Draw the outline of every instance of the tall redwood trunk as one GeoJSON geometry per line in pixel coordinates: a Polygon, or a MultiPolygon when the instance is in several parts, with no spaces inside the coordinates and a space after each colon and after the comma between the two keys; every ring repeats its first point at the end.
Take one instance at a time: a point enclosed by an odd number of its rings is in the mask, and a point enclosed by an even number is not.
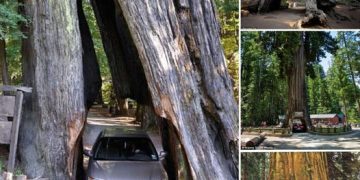
{"type": "Polygon", "coordinates": [[[306,124],[306,127],[310,127],[311,123],[308,117],[308,114],[306,98],[305,75],[305,65],[306,61],[304,51],[304,32],[301,32],[299,37],[301,41],[300,45],[295,53],[291,68],[289,68],[287,72],[288,90],[288,102],[287,117],[286,126],[292,126],[292,122],[290,121],[293,117],[295,112],[302,112],[304,116],[304,121],[301,123],[306,124]]]}
{"type": "MultiPolygon", "coordinates": [[[[154,108],[156,115],[168,119],[173,129],[171,137],[177,137],[181,145],[190,168],[192,179],[233,179],[237,178],[238,150],[238,108],[233,96],[231,82],[226,66],[219,35],[220,29],[216,20],[214,4],[212,0],[191,0],[187,1],[153,0],[147,2],[124,0],[119,1],[103,0],[93,0],[93,4],[102,35],[112,74],[114,83],[118,90],[117,96],[133,98],[141,104],[150,105],[154,108]]],[[[24,83],[35,88],[24,109],[24,122],[21,128],[20,147],[22,164],[29,177],[44,176],[53,179],[66,179],[73,176],[73,163],[82,129],[84,121],[84,97],[83,72],[80,34],[76,8],[76,0],[63,2],[53,1],[47,2],[25,1],[25,13],[32,23],[27,34],[29,38],[24,43],[24,83]]]]}
{"type": "Polygon", "coordinates": [[[123,1],[116,1],[120,5],[121,13],[124,17],[139,56],[146,78],[152,101],[156,114],[169,120],[174,127],[186,154],[191,170],[191,174],[194,179],[234,179],[237,175],[236,145],[238,128],[236,123],[238,119],[238,109],[234,99],[230,80],[225,63],[219,35],[220,29],[216,20],[214,2],[210,0],[199,1],[195,0],[184,1],[154,0],[147,2],[123,1]]]}
{"type": "Polygon", "coordinates": [[[79,21],[79,25],[81,36],[82,48],[83,64],[84,86],[85,103],[87,110],[90,108],[100,95],[101,86],[102,82],[101,78],[99,65],[97,59],[94,47],[94,43],[93,43],[90,30],[87,22],[85,16],[82,5],[82,0],[77,0],[77,6],[79,21]]]}
{"type": "Polygon", "coordinates": [[[312,180],[316,179],[327,180],[329,179],[328,173],[328,169],[327,158],[326,153],[322,152],[309,152],[305,153],[301,152],[276,152],[274,153],[270,153],[270,161],[269,180],[283,180],[287,179],[296,180],[312,180]]]}
{"type": "Polygon", "coordinates": [[[31,20],[28,28],[24,29],[28,38],[23,41],[23,58],[24,84],[33,88],[33,92],[29,95],[25,97],[25,101],[21,127],[20,128],[19,139],[20,163],[25,173],[29,178],[42,177],[46,177],[50,179],[69,179],[74,176],[75,168],[76,156],[80,142],[79,138],[85,121],[84,91],[82,51],[76,0],[68,1],[24,1],[24,14],[31,20]]]}
{"type": "Polygon", "coordinates": [[[0,59],[1,75],[2,83],[5,84],[10,84],[9,74],[8,67],[8,63],[6,57],[6,41],[0,39],[0,59]]]}

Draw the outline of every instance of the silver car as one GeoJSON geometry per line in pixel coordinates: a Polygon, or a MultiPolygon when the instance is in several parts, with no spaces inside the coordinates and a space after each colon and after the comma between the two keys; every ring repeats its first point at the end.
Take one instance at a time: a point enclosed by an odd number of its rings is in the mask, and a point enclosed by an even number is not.
{"type": "Polygon", "coordinates": [[[166,172],[162,165],[161,160],[165,157],[166,153],[162,151],[159,156],[151,140],[146,132],[130,129],[125,130],[116,128],[109,128],[102,131],[99,135],[93,147],[90,151],[84,151],[85,155],[89,156],[89,160],[87,174],[88,180],[113,180],[117,179],[136,180],[153,180],[168,179],[166,172]]]}

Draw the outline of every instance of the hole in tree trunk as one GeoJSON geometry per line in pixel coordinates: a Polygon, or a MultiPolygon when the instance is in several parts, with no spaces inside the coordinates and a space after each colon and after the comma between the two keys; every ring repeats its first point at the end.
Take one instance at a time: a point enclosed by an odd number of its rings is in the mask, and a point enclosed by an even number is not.
{"type": "MultiPolygon", "coordinates": [[[[78,0],[78,11],[83,50],[84,89],[85,97],[85,103],[88,111],[87,115],[92,113],[91,107],[98,108],[107,109],[109,114],[113,116],[129,116],[136,117],[135,123],[144,129],[156,132],[162,131],[160,138],[163,149],[168,152],[166,160],[166,168],[170,179],[178,177],[184,177],[189,179],[191,177],[188,163],[178,137],[173,126],[168,123],[168,121],[157,116],[153,108],[152,102],[143,68],[136,48],[128,27],[121,10],[116,1],[110,0],[90,0],[91,5],[86,1],[78,0]],[[101,44],[106,57],[99,56],[99,43],[101,44]],[[103,90],[110,86],[110,95],[105,95],[101,89],[101,83],[103,90]],[[110,71],[110,76],[107,80],[102,72],[110,71]],[[101,40],[97,39],[93,38],[96,33],[101,36],[101,40]],[[104,103],[108,105],[98,106],[104,103]],[[93,107],[94,103],[99,105],[93,107]],[[102,62],[105,58],[106,63],[102,62]],[[101,66],[105,63],[105,67],[101,66]]],[[[74,157],[75,167],[78,167],[76,175],[77,179],[82,179],[86,177],[87,161],[83,160],[83,156],[74,157]]],[[[85,139],[81,139],[81,146],[78,146],[78,151],[82,154],[84,145],[86,146],[85,139]]],[[[88,134],[87,130],[84,126],[84,136],[92,136],[96,138],[97,134],[88,134]]]]}

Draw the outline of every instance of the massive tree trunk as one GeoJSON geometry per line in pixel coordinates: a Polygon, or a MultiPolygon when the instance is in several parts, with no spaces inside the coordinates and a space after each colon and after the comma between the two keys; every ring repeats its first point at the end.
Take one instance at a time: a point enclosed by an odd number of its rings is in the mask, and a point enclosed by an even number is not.
{"type": "Polygon", "coordinates": [[[23,60],[24,84],[33,88],[33,92],[29,95],[25,97],[25,101],[21,127],[20,128],[19,139],[20,163],[26,175],[31,178],[40,177],[46,177],[50,179],[69,179],[74,176],[74,170],[76,166],[74,163],[80,141],[79,141],[85,120],[85,116],[82,53],[80,34],[76,0],[68,1],[24,1],[24,6],[23,10],[26,16],[29,17],[31,23],[28,27],[24,29],[28,38],[23,41],[23,60]]]}
{"type": "Polygon", "coordinates": [[[0,63],[1,79],[3,84],[10,84],[9,74],[8,69],[8,65],[6,57],[6,41],[0,39],[0,63]]]}
{"type": "MultiPolygon", "coordinates": [[[[150,105],[154,108],[156,115],[167,119],[170,124],[171,136],[178,139],[190,168],[191,176],[195,179],[233,179],[237,178],[238,150],[238,108],[233,96],[232,88],[220,42],[219,31],[213,1],[185,0],[175,1],[153,0],[148,2],[101,0],[93,0],[92,2],[101,32],[109,62],[117,95],[122,98],[131,97],[141,104],[150,105]]],[[[28,39],[24,41],[23,49],[24,65],[24,83],[34,88],[32,95],[27,97],[21,129],[20,140],[21,163],[27,175],[31,177],[43,176],[53,179],[66,179],[74,176],[76,149],[80,143],[79,137],[85,120],[83,70],[86,77],[86,64],[82,65],[80,30],[83,35],[82,40],[86,41],[83,29],[79,27],[76,8],[76,1],[54,2],[25,1],[25,13],[32,23],[27,33],[28,39]]]]}
{"type": "Polygon", "coordinates": [[[135,46],[130,34],[130,32],[118,4],[111,0],[93,0],[91,1],[100,31],[106,55],[107,55],[112,80],[117,100],[128,98],[132,98],[141,104],[150,104],[149,93],[143,69],[135,46]]]}
{"type": "Polygon", "coordinates": [[[216,21],[214,4],[210,0],[202,1],[194,0],[188,1],[154,0],[147,2],[101,0],[93,0],[92,2],[97,20],[100,27],[106,53],[108,57],[115,88],[118,84],[117,96],[129,97],[144,105],[150,105],[154,108],[157,115],[170,120],[188,158],[192,177],[199,178],[233,179],[237,175],[236,171],[237,161],[237,132],[238,110],[234,99],[229,76],[227,72],[219,36],[219,27],[216,21]]]}
{"type": "Polygon", "coordinates": [[[102,82],[100,74],[100,70],[95,51],[94,46],[92,39],[90,30],[84,14],[82,4],[82,0],[77,0],[77,6],[79,21],[79,25],[81,36],[82,48],[83,64],[84,86],[84,92],[85,104],[88,111],[99,96],[102,82]]]}
{"type": "Polygon", "coordinates": [[[306,61],[304,51],[304,39],[305,33],[300,31],[299,36],[300,40],[300,44],[295,53],[291,68],[290,67],[287,71],[288,94],[288,104],[286,120],[285,126],[292,126],[292,120],[295,112],[302,112],[304,118],[302,123],[307,125],[305,126],[310,128],[311,124],[308,117],[308,111],[306,108],[307,104],[306,99],[306,95],[305,90],[306,92],[305,81],[305,65],[306,61]]]}
{"type": "Polygon", "coordinates": [[[226,67],[220,42],[218,22],[216,20],[214,3],[210,0],[200,1],[195,0],[187,1],[154,0],[149,2],[122,1],[116,1],[120,6],[120,12],[124,17],[142,64],[151,96],[151,100],[157,115],[170,120],[177,133],[186,153],[191,170],[192,177],[198,179],[234,179],[237,175],[237,170],[234,170],[237,165],[236,154],[237,133],[238,109],[234,99],[229,76],[226,67]]]}
{"type": "Polygon", "coordinates": [[[280,180],[284,179],[299,180],[311,180],[315,179],[328,180],[329,178],[328,173],[328,169],[327,158],[326,153],[322,152],[309,152],[305,153],[301,152],[278,152],[274,153],[270,153],[270,167],[269,174],[270,180],[280,180]]]}

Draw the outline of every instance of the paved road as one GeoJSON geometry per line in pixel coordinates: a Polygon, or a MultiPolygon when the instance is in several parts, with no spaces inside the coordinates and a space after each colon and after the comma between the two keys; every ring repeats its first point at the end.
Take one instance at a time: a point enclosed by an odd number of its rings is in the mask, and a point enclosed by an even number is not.
{"type": "MultiPolygon", "coordinates": [[[[99,107],[95,107],[95,108],[90,110],[88,115],[87,122],[83,135],[83,140],[84,148],[87,149],[91,148],[95,142],[96,139],[100,132],[105,128],[110,126],[125,127],[139,127],[139,123],[138,125],[134,117],[113,117],[109,116],[106,112],[106,109],[100,109],[99,107]]],[[[161,138],[156,132],[148,132],[149,135],[154,144],[154,145],[158,152],[162,151],[162,147],[161,138]]]]}
{"type": "MultiPolygon", "coordinates": [[[[97,137],[101,131],[105,128],[110,126],[125,127],[137,127],[140,125],[136,122],[134,117],[112,117],[107,114],[106,109],[94,106],[96,107],[92,109],[90,109],[87,119],[87,124],[85,125],[85,129],[83,135],[83,141],[84,149],[91,149],[97,137]]],[[[147,132],[150,137],[158,153],[162,151],[163,151],[163,149],[161,141],[161,137],[155,132],[147,132]]],[[[88,156],[84,156],[84,168],[87,169],[88,156]]]]}
{"type": "MultiPolygon", "coordinates": [[[[260,145],[259,149],[263,149],[265,147],[273,147],[273,149],[310,149],[333,150],[360,150],[360,128],[353,128],[353,132],[349,134],[341,135],[334,135],[330,136],[318,135],[307,133],[295,133],[290,137],[275,137],[267,136],[263,143],[260,145]]],[[[254,135],[242,135],[241,137],[242,143],[256,136],[254,135]]]]}

